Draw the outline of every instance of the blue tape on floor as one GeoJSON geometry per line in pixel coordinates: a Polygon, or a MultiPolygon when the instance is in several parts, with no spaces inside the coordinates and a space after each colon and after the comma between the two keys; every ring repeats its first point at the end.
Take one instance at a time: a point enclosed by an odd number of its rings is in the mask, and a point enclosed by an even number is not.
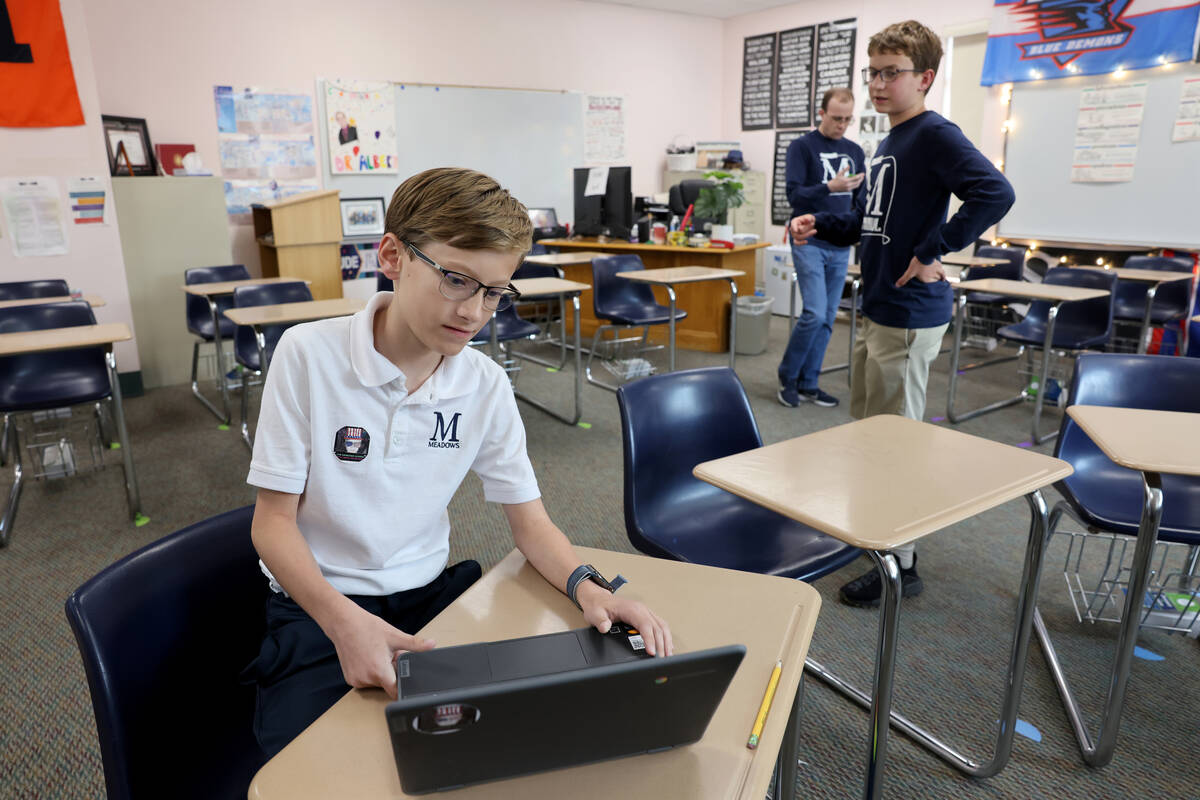
{"type": "Polygon", "coordinates": [[[1133,655],[1141,659],[1149,661],[1161,661],[1165,660],[1165,657],[1151,651],[1145,649],[1139,646],[1135,646],[1133,655]]]}
{"type": "Polygon", "coordinates": [[[1029,723],[1021,719],[1017,719],[1015,726],[1016,733],[1036,742],[1041,742],[1043,736],[1038,729],[1029,723]]]}
{"type": "Polygon", "coordinates": [[[1033,446],[1031,441],[1017,443],[1017,447],[1025,448],[1029,448],[1033,446]]]}
{"type": "Polygon", "coordinates": [[[932,417],[929,422],[937,423],[945,420],[945,417],[940,416],[936,417],[932,417]]]}

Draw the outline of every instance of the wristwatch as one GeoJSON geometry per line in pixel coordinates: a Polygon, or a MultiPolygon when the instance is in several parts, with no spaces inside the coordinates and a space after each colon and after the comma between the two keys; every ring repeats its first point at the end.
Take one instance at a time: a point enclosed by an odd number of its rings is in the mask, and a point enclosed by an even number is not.
{"type": "Polygon", "coordinates": [[[589,579],[610,592],[614,592],[627,581],[620,575],[611,583],[595,568],[589,564],[584,564],[575,569],[568,578],[566,584],[566,593],[570,600],[581,610],[581,606],[576,597],[578,586],[584,580],[589,579]]]}

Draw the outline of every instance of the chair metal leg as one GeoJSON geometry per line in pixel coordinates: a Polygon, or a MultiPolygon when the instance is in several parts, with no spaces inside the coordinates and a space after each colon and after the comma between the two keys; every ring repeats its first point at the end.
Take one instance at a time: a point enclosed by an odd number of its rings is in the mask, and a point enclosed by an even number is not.
{"type": "Polygon", "coordinates": [[[669,300],[670,315],[669,320],[669,359],[668,372],[675,372],[676,343],[676,294],[673,287],[669,284],[664,284],[669,300]]]}
{"type": "Polygon", "coordinates": [[[253,451],[253,437],[249,430],[248,419],[248,406],[249,384],[248,376],[244,372],[243,387],[241,392],[240,415],[240,433],[242,441],[252,453],[253,451]]]}
{"type": "Polygon", "coordinates": [[[736,333],[737,311],[738,289],[736,282],[733,278],[729,278],[728,281],[730,286],[731,294],[730,329],[729,352],[729,363],[730,369],[735,369],[736,353],[736,333]]]}
{"type": "Polygon", "coordinates": [[[618,386],[602,381],[592,376],[592,362],[595,355],[597,346],[601,339],[601,335],[605,330],[612,329],[617,330],[618,326],[608,325],[599,325],[594,332],[593,339],[590,347],[585,369],[585,376],[588,383],[613,392],[617,391],[618,386]]]}
{"type": "Polygon", "coordinates": [[[1146,471],[1143,475],[1143,501],[1133,560],[1118,635],[1106,702],[1102,713],[1097,740],[1092,740],[1041,615],[1035,608],[1034,627],[1050,672],[1062,700],[1065,712],[1074,731],[1084,762],[1093,767],[1103,767],[1111,761],[1115,748],[1141,617],[1141,610],[1162,514],[1161,475],[1146,471]]]}
{"type": "MultiPolygon", "coordinates": [[[[858,295],[861,284],[861,277],[854,277],[850,282],[851,290],[850,321],[849,341],[847,361],[843,363],[825,366],[820,370],[819,375],[847,369],[848,386],[852,391],[853,377],[850,371],[853,359],[853,353],[857,332],[857,315],[858,295]]],[[[793,299],[793,312],[794,310],[794,297],[793,299]]]]}
{"type": "Polygon", "coordinates": [[[113,441],[105,419],[102,403],[99,401],[94,404],[94,410],[97,426],[97,435],[103,449],[111,449],[113,441]]]}
{"type": "Polygon", "coordinates": [[[1154,300],[1158,286],[1157,284],[1151,284],[1147,287],[1144,313],[1139,332],[1139,336],[1137,350],[1137,354],[1145,354],[1148,349],[1152,326],[1151,322],[1152,310],[1154,300]]]}
{"type": "Polygon", "coordinates": [[[779,751],[774,778],[773,797],[777,800],[789,800],[794,796],[797,776],[799,730],[802,708],[804,681],[802,672],[779,751]]]}
{"type": "Polygon", "coordinates": [[[11,422],[10,414],[5,413],[3,417],[3,426],[0,432],[0,467],[5,466],[7,462],[8,438],[9,438],[11,422]]]}
{"type": "Polygon", "coordinates": [[[138,527],[150,520],[142,512],[138,485],[128,438],[115,356],[111,348],[106,353],[106,362],[109,373],[114,414],[122,455],[126,488],[130,517],[138,527]]]}
{"type": "Polygon", "coordinates": [[[895,658],[895,628],[898,616],[900,587],[898,565],[890,554],[870,552],[884,578],[879,641],[876,658],[875,688],[872,695],[868,695],[835,675],[811,658],[806,660],[806,670],[845,696],[872,712],[872,739],[864,797],[877,799],[881,794],[888,721],[916,742],[964,774],[979,778],[994,776],[1005,766],[1011,754],[1017,714],[1024,677],[1031,631],[1036,623],[1036,601],[1048,535],[1047,509],[1040,490],[1025,496],[1031,510],[1031,520],[1016,611],[1016,622],[1004,683],[1004,690],[997,726],[993,755],[987,762],[979,763],[969,758],[897,712],[890,711],[892,674],[895,658]],[[893,567],[896,571],[893,581],[891,573],[893,567]]]}
{"type": "MultiPolygon", "coordinates": [[[[198,378],[198,368],[199,348],[203,340],[197,338],[193,344],[191,375],[191,390],[193,395],[215,416],[224,424],[228,424],[229,418],[227,401],[226,397],[226,410],[224,415],[200,390],[198,378]]],[[[219,378],[223,388],[225,379],[223,372],[219,378]]]]}
{"type": "MultiPolygon", "coordinates": [[[[14,479],[10,492],[8,503],[0,520],[0,548],[7,546],[11,536],[23,483],[23,472],[20,452],[19,433],[15,425],[8,432],[8,436],[5,440],[5,447],[11,446],[12,452],[13,475],[14,479]]],[[[6,414],[6,424],[9,418],[6,414]]]]}
{"type": "Polygon", "coordinates": [[[1039,436],[1039,426],[1048,384],[1048,376],[1050,359],[1052,355],[1052,346],[1054,330],[1057,316],[1061,303],[1056,303],[1048,309],[1046,328],[1044,340],[1038,391],[1035,400],[1032,425],[1031,442],[1036,445],[1043,443],[1057,437],[1059,431],[1055,430],[1043,436],[1039,436]]]}
{"type": "MultiPolygon", "coordinates": [[[[516,397],[570,425],[575,425],[581,417],[582,372],[581,365],[580,303],[578,293],[572,296],[574,313],[574,402],[572,414],[568,416],[553,410],[543,403],[517,391],[514,384],[514,393],[516,397]]],[[[514,357],[545,364],[545,362],[530,356],[514,352],[514,357]]],[[[565,358],[565,339],[564,341],[564,360],[565,358]]]]}
{"type": "MultiPolygon", "coordinates": [[[[962,343],[962,330],[964,322],[966,301],[965,294],[959,293],[955,299],[954,336],[951,351],[951,359],[946,417],[950,422],[955,424],[1022,402],[1025,396],[1023,391],[1012,397],[972,410],[959,413],[955,409],[957,390],[960,368],[960,358],[962,343]]],[[[997,363],[1003,363],[1003,360],[996,360],[980,366],[990,366],[997,363]]]]}

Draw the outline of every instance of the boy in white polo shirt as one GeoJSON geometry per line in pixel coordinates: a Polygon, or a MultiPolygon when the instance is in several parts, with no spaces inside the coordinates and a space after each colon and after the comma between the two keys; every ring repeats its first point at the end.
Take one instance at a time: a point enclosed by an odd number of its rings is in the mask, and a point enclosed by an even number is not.
{"type": "Polygon", "coordinates": [[[539,572],[580,606],[586,622],[605,632],[618,619],[640,629],[651,654],[669,655],[673,649],[669,627],[641,603],[614,594],[601,576],[582,563],[545,511],[526,450],[524,431],[508,381],[500,365],[466,345],[496,311],[516,298],[509,280],[531,243],[532,229],[525,207],[491,178],[470,170],[446,168],[425,171],[403,182],[392,198],[378,255],[380,268],[394,283],[395,293],[379,292],[358,315],[291,327],[279,341],[266,382],[248,482],[259,487],[251,535],[274,594],[267,603],[267,632],[258,658],[246,671],[259,687],[254,731],[267,756],[273,755],[352,687],[379,687],[396,696],[394,661],[399,651],[432,649],[435,642],[411,636],[481,576],[479,564],[469,560],[446,568],[449,544],[448,504],[469,469],[481,476],[486,500],[502,504],[516,545],[539,572]]]}

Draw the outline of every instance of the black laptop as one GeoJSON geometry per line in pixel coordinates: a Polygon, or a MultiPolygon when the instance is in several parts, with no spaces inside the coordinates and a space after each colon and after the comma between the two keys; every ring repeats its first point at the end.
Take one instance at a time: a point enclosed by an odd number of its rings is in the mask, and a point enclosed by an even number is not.
{"type": "Polygon", "coordinates": [[[399,700],[387,705],[386,715],[403,791],[412,794],[449,790],[472,784],[683,746],[701,739],[746,651],[741,644],[660,658],[648,657],[638,631],[616,624],[608,635],[586,628],[540,636],[401,654],[397,662],[399,700]]]}

